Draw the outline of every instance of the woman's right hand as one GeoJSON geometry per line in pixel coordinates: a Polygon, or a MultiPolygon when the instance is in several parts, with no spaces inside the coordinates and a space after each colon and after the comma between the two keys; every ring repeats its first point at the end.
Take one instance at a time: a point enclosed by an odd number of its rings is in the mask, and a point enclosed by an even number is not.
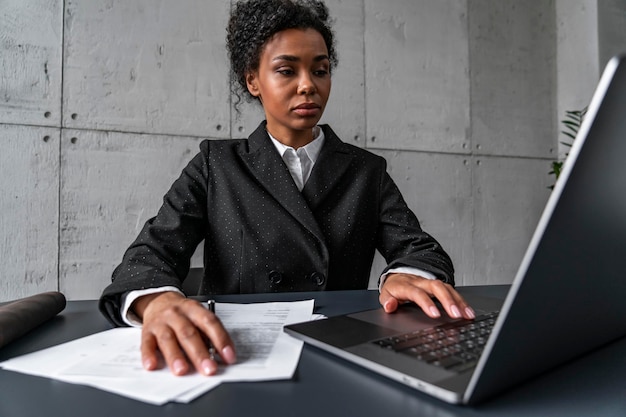
{"type": "Polygon", "coordinates": [[[143,296],[137,299],[133,304],[131,308],[143,321],[141,344],[142,363],[145,369],[150,370],[158,369],[159,363],[158,351],[162,354],[166,364],[174,375],[183,375],[189,372],[191,364],[199,373],[206,375],[212,375],[216,373],[218,364],[209,351],[208,340],[225,364],[231,364],[236,362],[236,356],[232,340],[217,316],[204,307],[197,301],[185,298],[182,294],[170,291],[143,296]]]}

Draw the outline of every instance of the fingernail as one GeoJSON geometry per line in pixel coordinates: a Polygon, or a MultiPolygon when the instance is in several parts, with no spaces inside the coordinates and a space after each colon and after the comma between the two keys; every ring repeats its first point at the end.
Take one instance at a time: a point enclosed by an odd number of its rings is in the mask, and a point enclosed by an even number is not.
{"type": "Polygon", "coordinates": [[[147,370],[151,370],[155,367],[153,361],[149,359],[144,359],[142,363],[144,368],[147,370]]]}
{"type": "Polygon", "coordinates": [[[466,312],[466,316],[472,319],[474,319],[475,318],[475,314],[474,310],[470,307],[466,307],[465,312],[466,312]]]}
{"type": "Polygon", "coordinates": [[[430,310],[431,316],[436,318],[440,317],[440,313],[437,307],[435,306],[431,306],[429,310],[430,310]]]}
{"type": "Polygon", "coordinates": [[[452,305],[451,308],[452,316],[455,318],[461,318],[462,316],[460,312],[460,311],[456,305],[452,305]]]}
{"type": "Polygon", "coordinates": [[[227,346],[222,349],[221,354],[222,355],[220,355],[225,362],[229,364],[235,363],[236,361],[236,356],[234,351],[232,347],[231,346],[227,346]]]}
{"type": "Polygon", "coordinates": [[[215,362],[209,359],[206,359],[202,361],[201,366],[203,373],[208,376],[209,375],[213,375],[217,370],[217,368],[215,362]]]}
{"type": "Polygon", "coordinates": [[[185,371],[185,364],[183,360],[179,359],[178,359],[173,362],[173,367],[175,374],[180,375],[184,373],[185,371]]]}

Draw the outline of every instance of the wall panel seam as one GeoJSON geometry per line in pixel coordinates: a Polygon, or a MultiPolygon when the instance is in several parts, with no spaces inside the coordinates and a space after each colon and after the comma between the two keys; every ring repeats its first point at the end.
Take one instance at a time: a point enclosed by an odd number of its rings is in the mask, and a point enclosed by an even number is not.
{"type": "Polygon", "coordinates": [[[58,150],[58,171],[57,188],[58,198],[57,221],[57,272],[56,281],[57,291],[61,291],[61,244],[62,212],[62,150],[63,152],[62,142],[64,127],[64,71],[66,59],[65,52],[66,0],[62,0],[61,13],[61,57],[60,76],[61,80],[60,103],[60,124],[58,150]]]}

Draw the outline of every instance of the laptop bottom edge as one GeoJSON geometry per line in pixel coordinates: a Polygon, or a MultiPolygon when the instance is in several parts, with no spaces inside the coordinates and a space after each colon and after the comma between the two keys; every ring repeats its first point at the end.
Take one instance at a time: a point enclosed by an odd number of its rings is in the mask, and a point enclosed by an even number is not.
{"type": "MultiPolygon", "coordinates": [[[[351,348],[338,348],[328,344],[323,343],[316,339],[310,338],[300,333],[293,332],[286,327],[285,332],[319,349],[330,353],[343,359],[356,364],[377,374],[381,375],[426,394],[439,399],[447,403],[456,404],[462,404],[463,400],[465,389],[456,390],[443,388],[439,385],[415,378],[402,372],[394,370],[392,367],[367,359],[367,353],[362,350],[362,344],[351,348]]],[[[458,375],[446,378],[442,374],[441,377],[444,387],[449,379],[451,382],[450,387],[460,388],[460,384],[466,386],[472,372],[468,372],[468,378],[460,378],[467,381],[461,384],[452,381],[460,379],[458,375]]]]}

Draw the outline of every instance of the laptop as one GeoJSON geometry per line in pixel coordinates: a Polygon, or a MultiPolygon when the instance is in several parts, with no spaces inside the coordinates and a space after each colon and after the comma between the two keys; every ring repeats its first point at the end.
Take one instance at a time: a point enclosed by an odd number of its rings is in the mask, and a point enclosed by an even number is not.
{"type": "Polygon", "coordinates": [[[378,309],[286,326],[287,333],[309,344],[450,403],[473,404],[483,401],[515,385],[626,335],[626,198],[626,68],[626,55],[612,58],[603,73],[584,120],[505,300],[466,297],[481,318],[474,321],[429,318],[413,305],[405,305],[397,313],[387,314],[378,309]],[[452,343],[453,352],[478,333],[479,339],[468,344],[474,353],[457,352],[460,358],[442,355],[434,360],[431,352],[423,352],[425,345],[452,343]],[[473,324],[473,330],[454,328],[473,324]],[[436,340],[427,338],[430,332],[438,335],[436,340]]]}

